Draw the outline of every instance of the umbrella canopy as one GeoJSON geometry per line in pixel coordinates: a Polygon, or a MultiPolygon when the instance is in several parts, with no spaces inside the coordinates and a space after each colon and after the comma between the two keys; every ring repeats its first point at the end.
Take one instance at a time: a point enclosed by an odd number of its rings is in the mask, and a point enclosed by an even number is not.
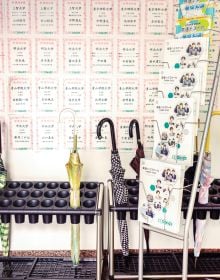
{"type": "Polygon", "coordinates": [[[137,174],[138,178],[139,177],[140,169],[140,159],[145,157],[143,146],[141,142],[140,135],[139,125],[137,120],[135,119],[134,119],[130,122],[129,127],[129,135],[132,139],[133,137],[133,130],[134,124],[136,128],[137,144],[138,147],[137,147],[135,156],[130,163],[130,165],[137,174]]]}
{"type": "MultiPolygon", "coordinates": [[[[112,145],[111,164],[111,168],[110,172],[112,177],[113,186],[113,190],[115,203],[118,206],[126,206],[128,202],[128,190],[125,183],[124,176],[125,171],[122,167],[120,157],[116,146],[115,135],[114,126],[112,120],[108,118],[103,118],[99,123],[97,127],[97,135],[100,140],[102,138],[101,133],[101,129],[104,123],[107,122],[109,123],[111,131],[112,145]]],[[[129,254],[129,249],[128,228],[126,219],[120,219],[119,221],[118,219],[118,224],[120,236],[120,241],[122,249],[122,252],[124,256],[128,256],[129,254]]]]}
{"type": "MultiPolygon", "coordinates": [[[[140,133],[139,124],[137,120],[136,119],[132,119],[129,125],[129,135],[132,139],[133,137],[133,131],[134,125],[136,128],[137,146],[136,153],[134,157],[130,163],[130,165],[136,173],[137,174],[137,178],[139,178],[140,170],[140,159],[145,157],[143,145],[142,145],[140,137],[140,133]]],[[[149,251],[149,230],[145,229],[144,230],[145,238],[146,242],[146,246],[148,253],[149,251]]]]}
{"type": "MultiPolygon", "coordinates": [[[[74,132],[73,139],[73,149],[71,150],[68,163],[65,165],[66,167],[70,185],[70,207],[75,209],[79,207],[80,207],[80,184],[82,168],[83,164],[81,163],[77,147],[77,136],[74,132]]],[[[71,224],[71,258],[74,266],[78,265],[80,261],[80,220],[75,224],[71,224]]],[[[60,113],[59,117],[59,121],[60,121],[61,115],[63,112],[68,111],[73,115],[74,129],[75,131],[75,115],[74,111],[70,108],[64,108],[60,113]]]]}
{"type": "MultiPolygon", "coordinates": [[[[200,180],[200,187],[199,191],[198,202],[201,204],[208,204],[209,189],[214,178],[211,175],[211,156],[209,144],[210,138],[210,130],[207,137],[205,151],[203,159],[200,177],[199,182],[200,180]]],[[[202,245],[202,242],[205,231],[206,219],[200,220],[201,219],[196,219],[196,223],[195,240],[194,249],[195,265],[196,267],[197,258],[199,257],[202,245]]]]}
{"type": "MultiPolygon", "coordinates": [[[[77,137],[78,136],[74,135],[74,146],[73,150],[70,154],[69,160],[66,166],[70,184],[70,207],[75,208],[81,207],[80,206],[80,183],[82,166],[77,149],[77,137]]],[[[73,264],[74,265],[78,265],[80,260],[80,223],[76,224],[72,224],[71,227],[71,257],[73,264]]]]}
{"type": "MultiPolygon", "coordinates": [[[[9,254],[9,241],[10,227],[10,223],[2,223],[1,218],[0,219],[0,234],[1,242],[2,246],[3,256],[8,256],[9,254]]],[[[4,188],[6,184],[7,176],[7,171],[4,167],[3,161],[1,156],[2,152],[2,148],[1,133],[1,121],[0,124],[0,189],[4,188]]]]}

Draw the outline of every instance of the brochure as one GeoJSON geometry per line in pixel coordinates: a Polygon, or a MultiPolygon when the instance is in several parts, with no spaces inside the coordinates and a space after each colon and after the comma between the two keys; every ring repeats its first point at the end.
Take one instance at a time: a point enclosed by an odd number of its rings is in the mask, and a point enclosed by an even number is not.
{"type": "Polygon", "coordinates": [[[214,1],[208,1],[210,0],[204,1],[186,1],[183,3],[184,2],[180,0],[179,3],[180,7],[178,15],[178,19],[185,18],[193,18],[198,17],[209,16],[213,17],[215,12],[215,8],[214,1]]]}
{"type": "Polygon", "coordinates": [[[210,36],[210,30],[212,29],[213,25],[213,21],[212,17],[206,16],[205,17],[185,18],[178,19],[176,27],[176,36],[179,38],[189,38],[210,36]]]}
{"type": "Polygon", "coordinates": [[[184,172],[181,166],[176,164],[171,164],[152,160],[146,159],[141,159],[140,168],[140,178],[139,201],[139,221],[170,232],[177,233],[179,232],[181,217],[181,209],[183,189],[184,172]]]}
{"type": "Polygon", "coordinates": [[[177,98],[172,100],[164,98],[159,98],[155,101],[154,116],[154,142],[153,153],[152,158],[172,163],[178,163],[185,166],[192,166],[193,162],[194,143],[196,116],[195,103],[193,98],[177,98]]]}

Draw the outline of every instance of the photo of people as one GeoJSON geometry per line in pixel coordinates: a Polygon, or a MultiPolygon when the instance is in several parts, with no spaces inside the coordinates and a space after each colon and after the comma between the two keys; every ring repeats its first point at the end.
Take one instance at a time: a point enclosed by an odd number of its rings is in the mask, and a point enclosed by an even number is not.
{"type": "Polygon", "coordinates": [[[178,104],[177,104],[175,108],[174,109],[175,114],[176,112],[176,116],[183,117],[188,116],[190,112],[190,110],[189,106],[187,102],[183,103],[182,102],[178,104]]]}
{"type": "Polygon", "coordinates": [[[165,181],[174,182],[176,181],[176,174],[175,169],[168,169],[170,168],[163,170],[162,174],[162,178],[163,177],[165,181]]]}
{"type": "Polygon", "coordinates": [[[195,77],[194,73],[187,73],[183,75],[182,76],[180,79],[180,83],[182,86],[183,87],[190,87],[194,86],[195,82],[195,77]]]}
{"type": "Polygon", "coordinates": [[[155,151],[156,155],[158,158],[167,157],[169,153],[168,145],[166,143],[162,142],[160,142],[160,144],[159,142],[155,151]]]}
{"type": "Polygon", "coordinates": [[[140,181],[144,183],[140,185],[139,194],[138,221],[149,224],[155,227],[170,231],[174,228],[175,232],[178,232],[179,230],[181,214],[182,195],[183,189],[184,171],[181,165],[177,164],[172,164],[167,162],[144,158],[142,161],[140,168],[140,181]],[[160,221],[165,220],[170,223],[167,227],[160,221]]]}
{"type": "Polygon", "coordinates": [[[186,50],[187,54],[190,56],[198,56],[200,55],[202,50],[200,42],[197,42],[197,45],[194,41],[192,44],[189,44],[186,50]]]}

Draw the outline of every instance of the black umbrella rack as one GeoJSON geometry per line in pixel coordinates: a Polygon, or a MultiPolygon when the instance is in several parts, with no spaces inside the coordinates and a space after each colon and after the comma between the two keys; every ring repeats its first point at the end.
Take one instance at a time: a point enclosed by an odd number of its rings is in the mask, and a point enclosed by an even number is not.
{"type": "Polygon", "coordinates": [[[70,186],[68,182],[42,182],[20,181],[8,181],[6,187],[0,191],[0,215],[2,222],[9,223],[14,216],[15,223],[24,223],[25,220],[32,224],[38,223],[40,215],[44,224],[49,224],[56,221],[59,224],[63,224],[68,221],[72,224],[79,224],[83,217],[85,224],[92,224],[96,221],[96,250],[97,252],[96,259],[82,259],[77,267],[73,267],[71,259],[55,258],[24,258],[4,257],[0,258],[0,279],[14,279],[18,280],[23,279],[61,279],[101,279],[103,256],[103,232],[102,228],[103,222],[103,191],[104,193],[103,183],[95,182],[81,182],[80,187],[80,207],[76,209],[70,208],[69,201],[69,194],[70,186]]]}
{"type": "MultiPolygon", "coordinates": [[[[127,217],[129,216],[131,220],[138,220],[138,205],[139,181],[135,179],[126,179],[125,182],[128,188],[129,197],[128,200],[129,202],[127,206],[121,207],[115,205],[112,189],[112,183],[110,180],[108,185],[109,189],[109,265],[110,277],[113,279],[130,279],[138,277],[138,254],[130,254],[126,259],[120,254],[114,254],[114,221],[115,217],[118,219],[127,217]]],[[[143,266],[144,278],[158,278],[158,274],[162,278],[166,279],[175,277],[182,278],[182,253],[146,253],[143,258],[143,266]]],[[[192,217],[194,219],[206,219],[208,212],[210,215],[210,219],[219,219],[220,215],[220,180],[216,178],[209,190],[209,203],[205,205],[198,204],[198,194],[197,194],[192,217]]],[[[220,275],[220,253],[203,253],[198,259],[196,269],[194,266],[194,258],[193,254],[189,254],[188,268],[189,272],[188,276],[194,277],[203,274],[211,275],[216,274],[220,275]]],[[[186,186],[183,192],[182,207],[183,218],[186,219],[192,185],[186,186]]],[[[188,170],[186,173],[186,182],[189,172],[193,176],[192,170],[188,170]]]]}

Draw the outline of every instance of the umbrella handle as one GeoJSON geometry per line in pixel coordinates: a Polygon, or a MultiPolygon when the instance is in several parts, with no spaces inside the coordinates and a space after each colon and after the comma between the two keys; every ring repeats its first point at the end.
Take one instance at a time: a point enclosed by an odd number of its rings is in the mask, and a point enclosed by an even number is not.
{"type": "Polygon", "coordinates": [[[139,124],[137,120],[136,119],[132,119],[129,125],[129,137],[132,138],[133,138],[133,130],[134,124],[136,129],[137,142],[138,148],[141,148],[142,145],[141,144],[140,133],[139,124]]]}
{"type": "Polygon", "coordinates": [[[100,121],[99,122],[97,126],[97,135],[100,140],[102,137],[101,133],[101,129],[104,123],[107,122],[109,123],[111,135],[112,145],[112,149],[113,151],[117,151],[116,143],[115,134],[114,126],[113,121],[109,118],[105,118],[100,121]]]}

